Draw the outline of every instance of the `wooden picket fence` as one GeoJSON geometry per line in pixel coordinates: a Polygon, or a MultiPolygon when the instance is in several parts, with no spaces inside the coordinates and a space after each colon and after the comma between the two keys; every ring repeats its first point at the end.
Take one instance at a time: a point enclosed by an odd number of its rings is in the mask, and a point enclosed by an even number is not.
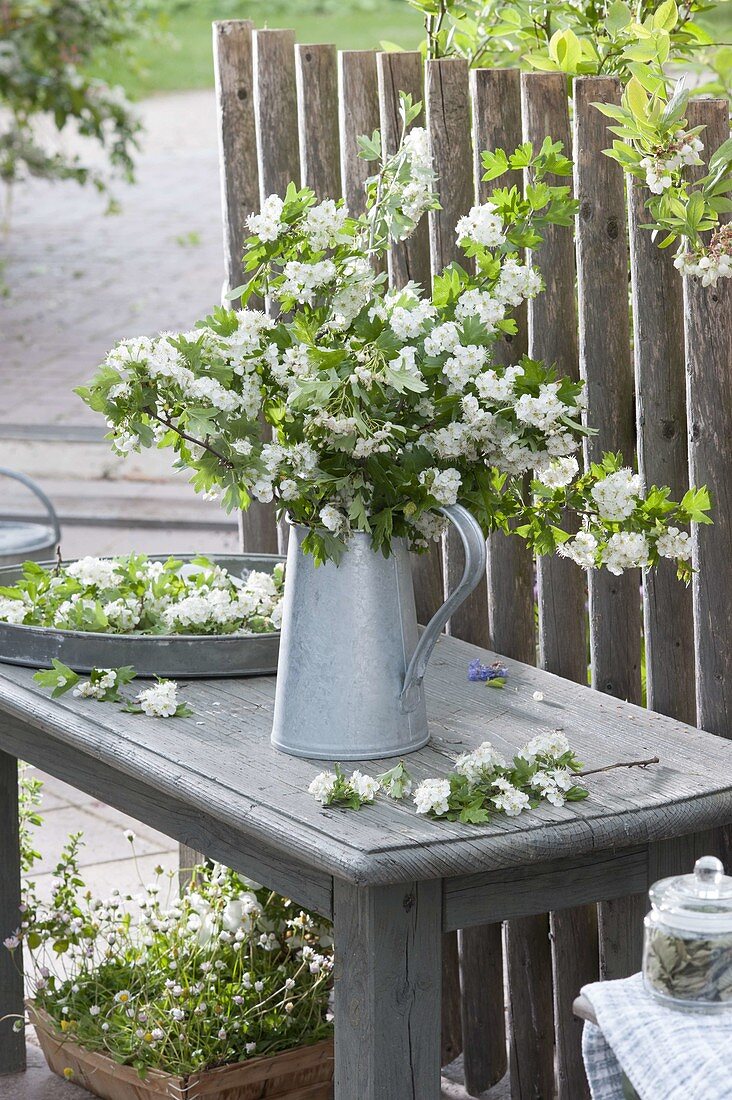
{"type": "MultiPolygon", "coordinates": [[[[214,48],[222,172],[226,289],[241,284],[243,220],[271,192],[283,193],[290,179],[312,187],[320,198],[345,196],[352,212],[362,211],[368,165],[357,157],[357,137],[381,127],[389,149],[397,142],[399,90],[423,101],[443,206],[389,257],[389,278],[396,287],[411,279],[429,287],[431,275],[459,256],[454,230],[456,220],[487,191],[481,180],[480,151],[553,137],[574,154],[577,231],[553,227],[533,260],[542,271],[547,289],[519,315],[519,335],[503,338],[496,357],[507,364],[526,352],[586,381],[589,420],[598,430],[586,446],[593,460],[604,449],[622,450],[628,462],[636,456],[644,479],[683,491],[689,479],[711,488],[716,524],[694,533],[697,573],[691,590],[679,585],[670,562],[642,581],[639,571],[589,576],[559,557],[534,561],[519,539],[491,536],[486,580],[451,623],[452,634],[582,683],[587,682],[588,640],[592,685],[611,695],[641,703],[641,646],[645,645],[648,707],[723,735],[732,735],[728,693],[732,694],[732,499],[732,286],[725,280],[716,289],[682,284],[668,252],[659,252],[643,224],[643,188],[626,188],[623,172],[601,152],[611,143],[605,120],[592,102],[619,103],[620,87],[614,78],[581,78],[574,81],[571,121],[564,75],[508,70],[473,70],[457,58],[423,63],[419,53],[339,52],[331,45],[299,45],[290,30],[255,30],[246,20],[214,23],[214,48]],[[629,311],[629,277],[632,290],[632,328],[629,311]]],[[[570,1008],[582,984],[598,977],[619,977],[638,970],[645,895],[447,935],[444,947],[443,1063],[464,1052],[467,1091],[478,1094],[503,1076],[510,1060],[514,1100],[577,1100],[588,1095],[580,1054],[580,1026],[570,1008]],[[506,1030],[503,997],[505,964],[510,989],[506,1030]]],[[[459,549],[449,537],[443,551],[420,559],[417,568],[418,608],[423,622],[462,570],[459,549]]],[[[284,543],[270,507],[255,505],[241,520],[243,543],[248,551],[274,552],[284,543]]],[[[729,135],[726,103],[706,100],[691,105],[690,123],[705,123],[708,154],[729,135]]]]}

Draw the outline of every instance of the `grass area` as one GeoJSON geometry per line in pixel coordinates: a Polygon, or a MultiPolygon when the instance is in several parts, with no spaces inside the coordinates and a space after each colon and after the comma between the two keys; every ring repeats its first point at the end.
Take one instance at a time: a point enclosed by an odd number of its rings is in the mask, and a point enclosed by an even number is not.
{"type": "MultiPolygon", "coordinates": [[[[120,54],[108,55],[99,59],[94,71],[112,84],[121,84],[132,97],[139,98],[153,93],[209,87],[213,84],[211,24],[216,19],[248,18],[259,28],[292,27],[299,42],[334,42],[338,48],[359,49],[377,48],[381,42],[393,42],[405,48],[416,48],[423,38],[422,22],[418,13],[403,0],[164,0],[164,31],[161,41],[151,41],[143,38],[131,44],[131,61],[120,54]]],[[[720,3],[717,8],[699,19],[721,42],[732,42],[732,3],[720,3]]]]}
{"type": "Polygon", "coordinates": [[[135,98],[158,92],[208,87],[213,84],[211,41],[211,22],[218,19],[249,18],[259,28],[292,28],[299,42],[334,42],[339,48],[360,49],[376,48],[383,41],[394,42],[406,48],[416,48],[423,36],[420,16],[402,0],[290,0],[289,4],[278,0],[192,0],[183,7],[171,2],[164,42],[140,41],[131,45],[133,64],[116,55],[99,59],[96,73],[109,81],[121,85],[135,98]]]}

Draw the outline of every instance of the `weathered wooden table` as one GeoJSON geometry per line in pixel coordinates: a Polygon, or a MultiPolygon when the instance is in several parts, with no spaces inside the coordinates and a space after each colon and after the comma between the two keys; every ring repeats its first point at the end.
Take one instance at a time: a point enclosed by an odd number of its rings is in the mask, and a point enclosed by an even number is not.
{"type": "MultiPolygon", "coordinates": [[[[54,702],[32,682],[32,671],[3,666],[0,676],[0,926],[9,931],[17,925],[18,860],[15,803],[15,757],[23,759],[335,920],[336,1100],[436,1100],[440,1092],[441,932],[645,891],[660,869],[668,871],[685,846],[674,841],[732,821],[732,743],[511,661],[507,687],[496,691],[466,680],[466,666],[471,657],[495,658],[465,643],[446,638],[439,641],[426,682],[433,742],[408,760],[416,779],[449,772],[453,755],[489,739],[507,755],[539,731],[562,727],[587,767],[658,755],[661,763],[649,769],[615,770],[589,777],[590,799],[562,808],[549,807],[479,827],[437,822],[416,816],[412,806],[383,799],[359,812],[324,810],[306,791],[320,765],[278,754],[269,745],[274,679],[189,683],[183,693],[195,709],[195,718],[165,722],[124,714],[112,706],[66,696],[54,702]]],[[[0,1015],[20,1009],[21,991],[5,951],[0,956],[0,1015]]],[[[22,1036],[10,1037],[6,1023],[0,1044],[0,1059],[6,1072],[23,1064],[22,1036]]],[[[376,761],[364,768],[373,774],[387,766],[376,761]]]]}

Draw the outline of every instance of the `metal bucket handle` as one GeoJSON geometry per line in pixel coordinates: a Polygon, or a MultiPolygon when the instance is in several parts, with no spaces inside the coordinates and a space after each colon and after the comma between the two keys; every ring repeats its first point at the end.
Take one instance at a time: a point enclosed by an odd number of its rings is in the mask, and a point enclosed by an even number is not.
{"type": "Polygon", "coordinates": [[[437,640],[450,617],[476,587],[486,571],[486,539],[476,519],[465,507],[457,505],[438,508],[455,526],[463,544],[465,557],[464,571],[459,584],[433,616],[423,631],[407,669],[400,701],[403,711],[409,712],[415,708],[419,697],[418,690],[423,680],[430,657],[437,640]]]}
{"type": "Polygon", "coordinates": [[[0,467],[0,476],[4,476],[15,480],[21,483],[26,487],[38,498],[45,508],[52,525],[54,534],[54,545],[60,544],[61,534],[59,521],[53,505],[47,496],[34,481],[27,476],[23,474],[5,467],[0,467]]]}

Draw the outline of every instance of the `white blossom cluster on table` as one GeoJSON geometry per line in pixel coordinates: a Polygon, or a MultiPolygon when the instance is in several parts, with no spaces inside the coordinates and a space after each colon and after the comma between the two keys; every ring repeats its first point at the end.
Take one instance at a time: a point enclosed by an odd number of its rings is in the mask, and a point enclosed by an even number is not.
{"type": "Polygon", "coordinates": [[[397,801],[412,795],[416,813],[471,824],[487,823],[496,812],[512,817],[537,806],[544,800],[555,806],[586,798],[589,792],[579,783],[577,774],[582,768],[562,731],[555,731],[533,737],[509,762],[487,740],[472,751],[460,754],[453,762],[453,770],[446,776],[423,779],[416,787],[403,761],[384,775],[374,778],[356,770],[348,778],[336,764],[335,770],[321,772],[310,783],[309,792],[325,806],[337,806],[354,809],[372,803],[380,790],[397,801]]]}
{"type": "Polygon", "coordinates": [[[141,690],[134,698],[124,693],[125,686],[135,679],[137,674],[133,666],[124,666],[117,668],[93,668],[86,679],[54,657],[51,670],[40,670],[34,674],[34,680],[42,686],[51,690],[52,698],[58,698],[68,692],[79,698],[103,702],[123,704],[122,709],[128,712],[156,718],[187,717],[193,713],[188,704],[178,700],[178,686],[175,681],[159,678],[150,686],[141,690]]]}

